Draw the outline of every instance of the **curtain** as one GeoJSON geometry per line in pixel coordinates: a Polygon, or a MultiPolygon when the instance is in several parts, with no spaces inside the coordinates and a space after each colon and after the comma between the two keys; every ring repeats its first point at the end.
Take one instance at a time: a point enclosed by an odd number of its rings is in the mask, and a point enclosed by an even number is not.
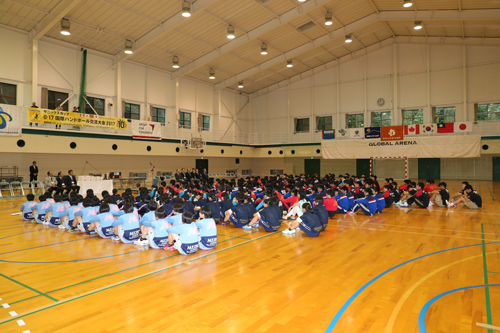
{"type": "Polygon", "coordinates": [[[431,117],[432,115],[431,123],[436,123],[436,107],[432,107],[431,110],[431,117]]]}
{"type": "Polygon", "coordinates": [[[476,102],[474,105],[474,122],[478,123],[477,122],[477,117],[478,109],[478,105],[476,102]]]}
{"type": "Polygon", "coordinates": [[[319,118],[321,117],[317,116],[315,117],[316,127],[316,132],[320,131],[319,130],[318,128],[319,124],[319,118]]]}
{"type": "Polygon", "coordinates": [[[401,124],[404,125],[404,121],[405,117],[404,118],[405,113],[405,109],[401,109],[401,120],[402,118],[401,124]]]}
{"type": "Polygon", "coordinates": [[[125,101],[122,101],[122,118],[125,118],[125,101]]]}
{"type": "Polygon", "coordinates": [[[153,107],[151,104],[149,108],[150,109],[149,112],[149,117],[146,118],[150,118],[146,120],[152,121],[153,119],[153,107]]]}
{"type": "Polygon", "coordinates": [[[297,118],[294,118],[294,126],[293,131],[294,135],[296,132],[297,124],[297,120],[298,122],[297,118]]]}
{"type": "Polygon", "coordinates": [[[199,114],[198,113],[197,120],[198,126],[198,130],[200,133],[203,129],[203,115],[199,114]]]}
{"type": "MultiPolygon", "coordinates": [[[[348,121],[349,115],[347,114],[345,114],[345,128],[348,128],[348,121]]],[[[338,127],[341,128],[340,123],[338,127]]]]}
{"type": "Polygon", "coordinates": [[[48,108],[48,88],[42,88],[41,93],[41,108],[46,109],[48,108]]]}

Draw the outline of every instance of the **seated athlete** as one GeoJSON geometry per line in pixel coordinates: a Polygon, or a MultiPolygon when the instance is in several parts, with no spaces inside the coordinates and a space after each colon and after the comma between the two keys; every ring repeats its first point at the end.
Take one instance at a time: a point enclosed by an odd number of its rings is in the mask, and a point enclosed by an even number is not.
{"type": "Polygon", "coordinates": [[[35,198],[36,197],[32,194],[27,194],[26,197],[27,201],[21,205],[22,219],[25,221],[31,221],[34,219],[32,210],[37,204],[38,203],[34,200],[35,198]]]}
{"type": "Polygon", "coordinates": [[[385,203],[385,208],[387,208],[391,206],[394,202],[395,198],[393,191],[392,193],[393,187],[392,183],[387,185],[384,185],[381,192],[383,195],[385,203]]]}
{"type": "Polygon", "coordinates": [[[111,239],[118,241],[120,240],[124,243],[132,243],[140,237],[140,231],[139,220],[138,216],[134,212],[134,206],[132,202],[126,202],[123,208],[125,214],[119,217],[112,225],[114,228],[114,234],[117,235],[111,239]]]}
{"type": "Polygon", "coordinates": [[[32,209],[34,220],[31,222],[36,223],[45,224],[45,218],[46,210],[50,207],[50,203],[46,202],[46,198],[45,195],[40,195],[39,198],[39,203],[35,205],[32,209]]]}
{"type": "MultiPolygon", "coordinates": [[[[424,184],[420,181],[416,186],[416,190],[417,190],[415,194],[407,199],[407,205],[405,206],[412,205],[414,202],[418,207],[423,208],[428,208],[430,199],[428,194],[424,189],[424,184]]],[[[405,205],[401,205],[402,208],[405,205]]]]}
{"type": "Polygon", "coordinates": [[[69,199],[70,207],[65,210],[61,215],[60,213],[61,225],[58,227],[61,229],[70,229],[74,221],[75,217],[75,213],[82,209],[83,208],[79,206],[79,201],[77,197],[73,196],[69,199]]]}
{"type": "Polygon", "coordinates": [[[474,190],[473,189],[471,185],[466,185],[464,188],[464,193],[463,197],[453,202],[449,203],[448,207],[456,207],[460,204],[462,204],[466,207],[470,209],[478,209],[482,207],[482,199],[478,192],[474,190]]]}
{"type": "Polygon", "coordinates": [[[164,249],[170,251],[176,250],[180,253],[184,255],[189,255],[195,253],[199,248],[199,237],[197,225],[193,223],[194,214],[188,211],[182,214],[182,220],[181,225],[170,227],[167,229],[168,235],[168,245],[165,246],[164,249]]]}
{"type": "Polygon", "coordinates": [[[183,201],[179,201],[174,204],[173,209],[173,214],[169,217],[167,218],[167,222],[171,224],[173,226],[177,226],[181,224],[182,219],[182,215],[184,211],[184,203],[183,201]]]}
{"type": "Polygon", "coordinates": [[[212,217],[212,212],[209,206],[203,206],[199,212],[200,220],[196,222],[196,225],[199,230],[199,245],[200,249],[205,250],[209,250],[214,248],[217,244],[217,228],[216,223],[212,217]]]}
{"type": "Polygon", "coordinates": [[[326,208],[323,204],[324,200],[322,196],[316,196],[314,200],[313,207],[314,214],[317,216],[322,225],[322,227],[321,231],[325,230],[328,225],[329,215],[328,217],[328,212],[326,208]]]}
{"type": "Polygon", "coordinates": [[[326,197],[324,200],[324,205],[327,209],[329,218],[333,218],[337,212],[338,208],[338,205],[336,199],[334,198],[335,194],[336,193],[332,190],[327,190],[326,193],[326,197]]]}
{"type": "Polygon", "coordinates": [[[169,224],[166,219],[166,211],[160,207],[154,211],[155,218],[151,220],[145,221],[143,225],[141,225],[141,236],[138,240],[134,242],[135,245],[144,246],[148,245],[155,249],[161,249],[168,244],[168,234],[167,230],[169,226],[169,224]]]}
{"type": "Polygon", "coordinates": [[[105,202],[100,205],[99,210],[99,214],[95,216],[90,219],[90,224],[86,232],[87,235],[93,234],[95,232],[103,238],[110,238],[114,236],[114,232],[113,223],[115,220],[113,216],[110,211],[110,207],[108,203],[105,202]]]}
{"type": "Polygon", "coordinates": [[[151,200],[147,205],[147,208],[148,212],[141,217],[139,221],[139,224],[142,226],[144,222],[149,221],[151,221],[155,219],[155,212],[157,209],[157,204],[155,201],[151,200]]]}
{"type": "Polygon", "coordinates": [[[337,212],[340,213],[344,214],[348,212],[349,210],[349,202],[347,197],[345,193],[339,190],[339,188],[335,188],[334,190],[335,194],[334,198],[336,199],[338,207],[337,212]]]}
{"type": "Polygon", "coordinates": [[[221,211],[219,203],[217,200],[217,196],[216,196],[215,192],[212,191],[208,193],[207,197],[207,201],[205,205],[209,207],[211,211],[211,214],[212,218],[215,222],[217,225],[221,220],[221,211]]]}
{"type": "Polygon", "coordinates": [[[54,196],[54,199],[55,203],[53,204],[47,209],[46,214],[45,223],[53,227],[57,227],[58,228],[61,224],[61,216],[65,210],[65,206],[62,202],[62,198],[59,194],[54,196]]]}
{"type": "Polygon", "coordinates": [[[236,228],[241,228],[246,225],[250,222],[251,214],[249,217],[249,211],[245,205],[246,198],[243,194],[239,194],[236,196],[237,204],[232,206],[229,210],[226,211],[226,215],[224,221],[226,222],[231,221],[236,228]]]}
{"type": "Polygon", "coordinates": [[[295,221],[290,222],[289,227],[281,232],[284,234],[295,234],[297,229],[299,229],[306,234],[311,237],[315,237],[319,235],[323,227],[318,217],[314,213],[314,211],[309,203],[305,203],[302,207],[304,213],[295,221]]]}
{"type": "Polygon", "coordinates": [[[385,207],[385,199],[382,192],[381,194],[375,186],[372,190],[373,190],[373,195],[377,201],[377,212],[380,213],[382,212],[385,207]]]}
{"type": "Polygon", "coordinates": [[[373,195],[373,190],[370,188],[367,188],[363,189],[365,196],[364,198],[357,199],[354,207],[352,211],[348,212],[348,214],[355,215],[358,210],[360,209],[367,215],[372,216],[376,213],[377,209],[377,200],[373,195]]]}
{"type": "Polygon", "coordinates": [[[85,198],[83,201],[83,206],[84,208],[76,212],[75,213],[75,218],[72,225],[72,228],[67,231],[72,233],[76,232],[77,227],[82,233],[86,233],[87,228],[90,224],[90,219],[98,214],[94,206],[93,199],[89,198],[85,198]]]}
{"type": "MultiPolygon", "coordinates": [[[[429,205],[429,206],[433,206],[436,202],[436,199],[440,192],[440,189],[435,185],[434,180],[429,179],[429,180],[425,181],[427,182],[427,184],[424,188],[424,189],[428,194],[430,198],[429,205]]],[[[448,199],[445,200],[449,200],[449,197],[448,199]]]]}
{"type": "Polygon", "coordinates": [[[400,205],[402,207],[407,207],[406,204],[407,199],[415,195],[417,191],[415,182],[410,182],[412,183],[408,184],[401,194],[400,201],[396,203],[396,205],[400,205]]]}
{"type": "Polygon", "coordinates": [[[438,194],[434,195],[431,199],[431,201],[434,201],[437,206],[440,207],[447,207],[450,199],[450,195],[445,182],[442,182],[438,184],[439,189],[438,194]]]}
{"type": "Polygon", "coordinates": [[[252,227],[257,228],[261,225],[267,232],[273,232],[279,230],[281,224],[280,217],[280,210],[276,210],[274,206],[278,199],[274,200],[270,198],[265,198],[263,205],[263,209],[255,213],[250,223],[242,228],[247,229],[252,229],[252,227]]]}
{"type": "Polygon", "coordinates": [[[285,219],[295,219],[295,215],[296,216],[300,217],[303,213],[302,205],[309,202],[309,199],[308,199],[305,191],[299,191],[298,194],[299,201],[296,202],[292,204],[288,212],[284,218],[285,219]]]}
{"type": "Polygon", "coordinates": [[[465,181],[461,183],[462,190],[454,194],[451,199],[451,202],[453,202],[461,198],[462,198],[465,193],[465,191],[464,191],[466,186],[470,184],[466,181],[465,181]]]}

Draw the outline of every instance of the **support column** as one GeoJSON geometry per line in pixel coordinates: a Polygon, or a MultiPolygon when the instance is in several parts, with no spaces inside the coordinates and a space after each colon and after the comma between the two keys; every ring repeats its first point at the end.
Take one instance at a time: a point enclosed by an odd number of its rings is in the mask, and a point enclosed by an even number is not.
{"type": "Polygon", "coordinates": [[[428,43],[426,48],[427,58],[427,111],[424,115],[424,123],[433,123],[434,121],[432,118],[431,96],[431,89],[430,85],[431,81],[430,76],[430,47],[428,43]]]}
{"type": "Polygon", "coordinates": [[[174,136],[178,138],[179,136],[179,131],[180,125],[179,127],[180,121],[179,102],[179,79],[178,77],[175,81],[175,118],[176,120],[174,126],[176,135],[174,136]]]}
{"type": "MultiPolygon", "coordinates": [[[[365,120],[368,119],[368,106],[367,97],[368,99],[367,90],[367,55],[366,50],[365,48],[364,63],[364,100],[365,104],[364,109],[364,118],[365,120]]],[[[371,119],[370,119],[371,121],[373,120],[371,119]]],[[[347,123],[346,126],[347,128],[347,123]]]]}
{"type": "Polygon", "coordinates": [[[397,64],[398,60],[397,49],[397,44],[393,44],[393,98],[393,109],[392,114],[393,112],[391,119],[392,119],[391,123],[396,126],[399,122],[398,109],[399,104],[398,101],[398,68],[397,64]]]}
{"type": "MultiPolygon", "coordinates": [[[[148,99],[148,72],[149,66],[147,65],[145,69],[145,88],[144,92],[145,110],[145,114],[144,119],[146,120],[153,115],[150,114],[148,99]]],[[[148,119],[151,121],[152,121],[152,119],[148,119]]]]}
{"type": "MultiPolygon", "coordinates": [[[[340,64],[339,59],[337,59],[336,84],[336,96],[337,101],[336,106],[337,110],[336,119],[336,128],[341,128],[340,123],[340,91],[339,82],[340,68],[340,64]]],[[[344,127],[348,127],[346,123],[344,127]]]]}
{"type": "Polygon", "coordinates": [[[288,142],[291,142],[291,137],[294,129],[292,129],[291,124],[291,101],[290,78],[288,78],[287,97],[287,103],[288,101],[287,110],[287,134],[288,142]]]}
{"type": "Polygon", "coordinates": [[[116,118],[117,117],[122,118],[123,116],[122,104],[121,83],[121,74],[122,66],[121,68],[122,63],[117,61],[115,56],[115,97],[116,95],[115,108],[114,113],[116,118]]]}
{"type": "MultiPolygon", "coordinates": [[[[32,44],[32,51],[31,58],[32,56],[31,81],[31,102],[36,102],[40,107],[41,102],[38,97],[38,44],[38,40],[33,39],[31,40],[32,44]]],[[[31,103],[28,104],[31,106],[31,103]]]]}
{"type": "Polygon", "coordinates": [[[466,55],[466,47],[467,46],[463,45],[463,93],[463,121],[467,121],[468,120],[467,113],[467,74],[466,55]]]}
{"type": "Polygon", "coordinates": [[[310,132],[311,142],[315,142],[315,134],[317,129],[316,126],[315,116],[314,105],[314,73],[311,78],[311,117],[310,124],[312,124],[312,126],[310,126],[310,132]]]}

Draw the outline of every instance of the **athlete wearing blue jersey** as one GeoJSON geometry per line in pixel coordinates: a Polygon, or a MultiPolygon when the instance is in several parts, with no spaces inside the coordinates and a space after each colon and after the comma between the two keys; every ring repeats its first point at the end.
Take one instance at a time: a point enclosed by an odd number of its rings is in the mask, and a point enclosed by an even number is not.
{"type": "Polygon", "coordinates": [[[167,222],[171,224],[173,226],[178,226],[182,224],[182,215],[184,211],[184,203],[181,201],[178,202],[173,205],[173,214],[169,217],[167,218],[167,222]]]}
{"type": "Polygon", "coordinates": [[[141,237],[133,243],[136,245],[143,246],[148,245],[155,249],[160,249],[167,245],[168,245],[168,234],[167,230],[170,225],[166,219],[166,213],[164,209],[160,207],[161,208],[156,209],[154,213],[155,214],[154,219],[146,221],[141,226],[141,237]]]}
{"type": "Polygon", "coordinates": [[[209,207],[211,211],[211,215],[216,224],[218,224],[221,220],[221,211],[220,206],[218,201],[217,203],[217,197],[215,193],[213,192],[209,192],[207,201],[205,205],[205,206],[209,207]]]}
{"type": "Polygon", "coordinates": [[[79,205],[78,200],[78,198],[74,197],[73,197],[69,199],[70,205],[70,207],[65,210],[60,216],[61,222],[61,226],[60,224],[59,228],[64,229],[70,229],[73,223],[75,217],[75,213],[82,209],[79,205]]]}
{"type": "Polygon", "coordinates": [[[89,198],[85,198],[83,202],[83,206],[84,208],[75,213],[75,218],[73,222],[72,227],[68,232],[75,232],[77,227],[82,233],[86,233],[87,229],[90,224],[90,220],[97,215],[97,211],[93,205],[93,200],[89,198]]]}
{"type": "Polygon", "coordinates": [[[214,248],[217,244],[217,230],[216,223],[212,217],[212,212],[209,206],[203,206],[199,212],[200,220],[196,222],[196,226],[198,227],[199,231],[199,247],[203,250],[209,250],[214,248]]]}
{"type": "Polygon", "coordinates": [[[64,213],[65,209],[65,206],[63,202],[62,204],[62,199],[61,195],[55,195],[54,198],[55,203],[50,206],[47,210],[45,219],[47,224],[53,227],[57,227],[58,228],[60,224],[61,226],[61,221],[60,216],[64,213]]]}
{"type": "Polygon", "coordinates": [[[226,215],[226,212],[232,208],[232,203],[229,197],[228,193],[225,192],[221,194],[221,201],[219,202],[220,210],[220,215],[221,219],[223,222],[225,224],[224,220],[226,215]]]}
{"type": "Polygon", "coordinates": [[[139,221],[140,226],[141,225],[145,222],[151,221],[155,219],[155,212],[157,208],[157,203],[154,201],[150,201],[147,206],[148,212],[141,217],[139,221]]]}
{"type": "Polygon", "coordinates": [[[115,221],[113,216],[110,212],[110,208],[108,203],[105,202],[99,206],[99,214],[89,220],[90,224],[86,232],[89,236],[95,228],[96,233],[103,238],[110,238],[114,236],[114,232],[113,223],[115,221]]]}
{"type": "Polygon", "coordinates": [[[46,202],[46,198],[44,195],[40,195],[42,196],[39,196],[39,203],[35,205],[32,209],[33,215],[35,219],[33,222],[43,224],[45,224],[45,220],[46,210],[52,205],[48,202],[46,202]]]}
{"type": "Polygon", "coordinates": [[[385,207],[386,201],[385,203],[385,199],[383,193],[380,193],[375,187],[374,190],[374,196],[377,201],[377,212],[381,213],[385,207]]]}
{"type": "Polygon", "coordinates": [[[319,219],[314,213],[314,211],[309,202],[302,205],[303,212],[302,216],[295,221],[290,222],[289,227],[282,232],[284,234],[295,234],[297,228],[311,237],[315,237],[319,235],[323,227],[319,219]]]}
{"type": "Polygon", "coordinates": [[[225,222],[229,221],[232,222],[235,227],[240,228],[249,223],[253,215],[249,215],[249,210],[245,203],[246,198],[243,194],[239,194],[236,198],[238,203],[230,209],[226,211],[226,215],[224,220],[225,222]]]}
{"type": "Polygon", "coordinates": [[[345,193],[341,191],[338,188],[333,191],[335,191],[335,195],[334,198],[336,199],[338,206],[337,212],[340,213],[347,213],[347,212],[349,209],[349,202],[347,197],[345,193]]]}
{"type": "Polygon", "coordinates": [[[26,196],[27,202],[22,204],[20,209],[22,213],[22,219],[26,221],[30,221],[34,220],[32,210],[37,204],[37,202],[33,200],[35,198],[33,194],[29,194],[26,196]]]}
{"type": "Polygon", "coordinates": [[[349,214],[353,215],[357,213],[355,212],[360,209],[367,215],[371,216],[376,213],[377,209],[377,201],[375,197],[373,197],[373,192],[371,188],[366,188],[363,190],[366,198],[361,198],[356,200],[356,203],[353,209],[349,214]]]}
{"type": "Polygon", "coordinates": [[[281,224],[280,217],[280,213],[276,210],[274,206],[275,202],[269,198],[265,198],[263,205],[264,208],[260,211],[254,214],[252,221],[248,225],[243,227],[245,229],[250,229],[253,227],[257,227],[262,226],[266,231],[270,232],[274,232],[279,230],[281,224]]]}
{"type": "Polygon", "coordinates": [[[168,234],[169,244],[163,248],[170,251],[176,250],[180,253],[184,255],[189,255],[195,253],[199,248],[199,240],[198,229],[196,225],[192,223],[195,215],[190,212],[184,212],[182,215],[182,224],[178,226],[174,227],[169,227],[167,230],[168,234]]]}
{"type": "Polygon", "coordinates": [[[112,240],[120,240],[125,243],[132,243],[140,237],[140,229],[138,216],[134,212],[134,207],[132,202],[128,202],[123,206],[124,215],[120,216],[117,220],[113,222],[112,226],[114,227],[115,234],[116,236],[112,240]]]}
{"type": "Polygon", "coordinates": [[[354,206],[355,205],[354,200],[355,200],[354,195],[353,193],[349,191],[347,186],[344,186],[345,192],[346,197],[347,195],[349,206],[349,210],[351,210],[354,206]]]}
{"type": "Polygon", "coordinates": [[[318,218],[320,222],[322,225],[322,229],[321,231],[325,230],[328,225],[329,216],[326,208],[324,205],[324,200],[322,196],[316,196],[313,205],[313,209],[314,213],[318,218]]]}

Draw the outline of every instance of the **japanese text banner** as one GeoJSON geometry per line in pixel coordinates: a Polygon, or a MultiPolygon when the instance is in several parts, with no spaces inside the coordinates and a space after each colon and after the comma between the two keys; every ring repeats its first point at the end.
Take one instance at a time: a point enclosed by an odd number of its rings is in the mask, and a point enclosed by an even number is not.
{"type": "Polygon", "coordinates": [[[88,114],[83,114],[72,112],[33,108],[29,108],[28,121],[31,122],[38,122],[47,124],[62,125],[75,126],[90,127],[123,130],[127,130],[128,124],[127,119],[94,115],[88,114]]]}

